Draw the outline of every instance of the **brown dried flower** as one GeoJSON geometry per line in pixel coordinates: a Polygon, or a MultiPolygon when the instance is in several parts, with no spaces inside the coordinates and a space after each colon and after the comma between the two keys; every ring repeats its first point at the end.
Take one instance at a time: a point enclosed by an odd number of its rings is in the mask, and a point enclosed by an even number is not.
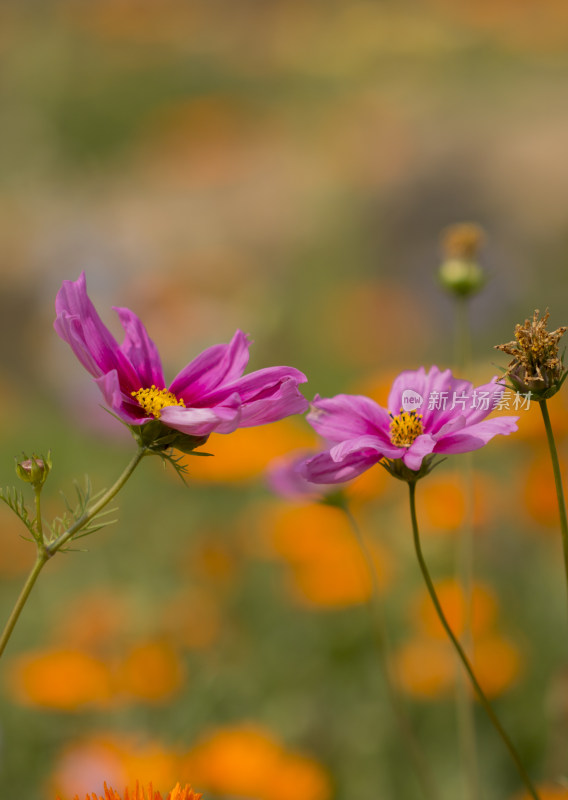
{"type": "Polygon", "coordinates": [[[442,233],[442,246],[447,258],[455,259],[475,260],[479,250],[485,239],[485,235],[483,229],[479,226],[473,223],[459,223],[447,227],[442,233]]]}
{"type": "Polygon", "coordinates": [[[566,375],[562,359],[559,355],[559,341],[568,328],[564,325],[552,332],[547,331],[548,309],[543,317],[539,319],[540,310],[535,310],[532,321],[526,318],[524,325],[517,324],[515,328],[515,340],[505,344],[498,345],[494,347],[514,357],[510,363],[504,376],[509,378],[515,390],[527,393],[531,392],[537,399],[546,399],[558,391],[566,375]]]}

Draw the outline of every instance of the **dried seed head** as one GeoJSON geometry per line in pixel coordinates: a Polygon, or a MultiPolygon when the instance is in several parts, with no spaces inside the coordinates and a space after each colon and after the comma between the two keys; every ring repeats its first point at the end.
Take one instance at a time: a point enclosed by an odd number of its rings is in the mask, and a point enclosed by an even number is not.
{"type": "Polygon", "coordinates": [[[540,310],[535,310],[532,320],[526,319],[523,325],[517,324],[515,328],[514,341],[494,347],[514,357],[509,364],[505,376],[509,378],[515,391],[529,392],[543,400],[552,396],[560,387],[566,374],[561,356],[559,356],[559,341],[568,328],[564,325],[551,332],[547,331],[548,309],[543,317],[539,319],[540,310]]]}

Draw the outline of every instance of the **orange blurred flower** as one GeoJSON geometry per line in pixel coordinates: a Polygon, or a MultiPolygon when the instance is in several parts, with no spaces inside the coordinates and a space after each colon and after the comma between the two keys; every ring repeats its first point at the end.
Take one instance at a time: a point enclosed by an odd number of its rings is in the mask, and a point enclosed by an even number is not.
{"type": "MultiPolygon", "coordinates": [[[[85,800],[162,800],[162,795],[158,792],[154,792],[152,784],[149,784],[147,792],[136,783],[136,787],[131,794],[127,788],[122,796],[104,783],[104,797],[98,796],[94,793],[86,796],[85,800]]],[[[167,794],[164,800],[200,800],[203,795],[194,793],[188,784],[182,789],[179,783],[167,794]]],[[[77,794],[73,800],[80,800],[77,794]]]]}
{"type": "Polygon", "coordinates": [[[522,668],[522,659],[518,647],[509,640],[497,633],[483,638],[475,643],[472,661],[475,672],[481,686],[488,697],[498,696],[513,685],[519,676],[522,668]]]}
{"type": "Polygon", "coordinates": [[[192,481],[202,481],[220,483],[245,481],[262,475],[272,460],[295,449],[315,449],[317,442],[317,438],[312,430],[291,419],[286,419],[263,427],[239,429],[229,435],[211,434],[204,449],[214,456],[199,458],[188,456],[182,459],[190,473],[192,481]]]}
{"type": "MultiPolygon", "coordinates": [[[[545,527],[555,529],[559,527],[559,519],[558,504],[552,467],[549,454],[543,452],[532,459],[528,464],[523,480],[523,488],[522,495],[524,502],[524,508],[532,520],[545,527]]],[[[566,463],[562,461],[561,466],[562,475],[566,475],[566,463]]]]}
{"type": "Polygon", "coordinates": [[[65,613],[54,615],[54,637],[58,640],[79,649],[90,649],[120,642],[129,629],[133,614],[126,597],[114,590],[99,588],[75,596],[71,608],[66,606],[65,613]]]}
{"type": "Polygon", "coordinates": [[[427,699],[440,697],[449,693],[454,685],[456,673],[456,659],[455,654],[446,642],[441,642],[421,637],[416,637],[402,645],[396,652],[393,660],[396,678],[401,689],[414,697],[427,699]]]}
{"type": "MultiPolygon", "coordinates": [[[[453,578],[435,582],[436,592],[445,615],[452,630],[460,639],[468,629],[473,635],[473,644],[468,648],[468,655],[483,691],[489,697],[494,697],[504,692],[513,685],[521,672],[522,658],[518,647],[495,629],[498,612],[497,598],[491,588],[479,583],[474,584],[472,591],[471,621],[467,626],[465,596],[462,588],[453,578]]],[[[399,648],[394,657],[395,669],[401,688],[414,697],[425,699],[445,696],[453,690],[457,676],[463,669],[439,620],[431,600],[426,590],[422,590],[412,608],[412,615],[415,626],[415,634],[399,648]]]]}
{"type": "MultiPolygon", "coordinates": [[[[448,642],[417,635],[399,648],[394,655],[395,672],[401,689],[417,699],[434,699],[446,696],[453,692],[458,672],[463,670],[452,647],[448,642]]],[[[520,673],[522,661],[518,648],[511,642],[498,634],[492,634],[476,641],[470,659],[479,682],[487,697],[497,697],[513,685],[520,673]]]]}
{"type": "Polygon", "coordinates": [[[102,661],[80,650],[51,648],[14,657],[10,662],[7,678],[9,687],[15,698],[20,702],[27,705],[37,705],[47,708],[72,711],[85,706],[107,703],[111,695],[111,677],[107,668],[102,661]]]}
{"type": "MultiPolygon", "coordinates": [[[[563,787],[551,784],[541,784],[536,786],[536,787],[540,800],[568,800],[568,787],[563,787]]],[[[531,800],[530,794],[526,793],[515,795],[514,800],[531,800]]]]}
{"type": "Polygon", "coordinates": [[[82,740],[69,743],[60,754],[50,780],[50,786],[53,794],[59,795],[62,799],[90,793],[93,786],[102,785],[104,780],[113,785],[132,786],[138,781],[141,786],[147,785],[151,782],[155,785],[172,786],[181,773],[179,755],[155,741],[141,742],[134,737],[99,734],[82,740]]]}
{"type": "MultiPolygon", "coordinates": [[[[444,613],[453,632],[459,637],[466,631],[466,600],[463,589],[455,579],[450,578],[435,582],[436,592],[444,613]]],[[[474,636],[486,633],[494,623],[497,613],[497,601],[493,592],[486,586],[476,582],[472,590],[471,613],[471,629],[474,636]]],[[[443,628],[427,591],[423,589],[414,605],[414,616],[420,632],[437,639],[446,639],[447,635],[443,628]]]]}
{"type": "Polygon", "coordinates": [[[172,645],[165,641],[149,640],[132,646],[120,665],[116,676],[117,688],[123,691],[126,696],[134,697],[146,702],[160,702],[172,696],[182,685],[185,675],[183,666],[178,654],[172,645]]]}
{"type": "Polygon", "coordinates": [[[185,769],[194,781],[214,793],[247,797],[251,800],[285,800],[294,795],[305,800],[327,800],[331,793],[329,779],[321,766],[307,757],[288,752],[267,732],[259,728],[241,726],[221,729],[213,733],[189,751],[184,762],[185,769]]]}
{"type": "MultiPolygon", "coordinates": [[[[367,564],[348,521],[341,509],[319,504],[296,506],[282,506],[262,520],[268,530],[273,551],[287,562],[289,569],[289,581],[297,598],[308,605],[331,608],[343,607],[364,602],[371,597],[373,586],[367,564]]],[[[380,586],[384,590],[389,582],[392,572],[392,558],[383,547],[374,541],[369,544],[380,586]]]]}
{"type": "MultiPolygon", "coordinates": [[[[417,497],[417,505],[419,516],[423,523],[424,531],[430,533],[452,533],[458,531],[466,521],[466,509],[467,499],[462,477],[458,474],[433,474],[424,482],[420,492],[417,497]]],[[[486,496],[491,487],[487,487],[487,482],[476,473],[473,484],[473,525],[478,526],[484,523],[487,518],[486,496]]]]}
{"type": "Polygon", "coordinates": [[[54,648],[19,655],[10,661],[6,680],[15,700],[25,705],[31,705],[71,712],[91,706],[108,706],[111,702],[136,700],[151,703],[157,703],[169,699],[183,684],[185,672],[178,653],[167,641],[147,640],[132,646],[112,667],[93,655],[80,649],[54,648]]]}
{"type": "Polygon", "coordinates": [[[7,505],[0,503],[0,551],[2,555],[0,562],[0,576],[10,578],[25,574],[30,570],[34,562],[35,554],[35,548],[33,542],[27,540],[23,537],[29,535],[21,522],[7,505]]]}
{"type": "Polygon", "coordinates": [[[220,607],[218,597],[213,593],[193,586],[182,590],[175,595],[165,605],[162,612],[162,626],[179,646],[191,649],[201,649],[209,647],[218,637],[222,624],[220,607]]]}

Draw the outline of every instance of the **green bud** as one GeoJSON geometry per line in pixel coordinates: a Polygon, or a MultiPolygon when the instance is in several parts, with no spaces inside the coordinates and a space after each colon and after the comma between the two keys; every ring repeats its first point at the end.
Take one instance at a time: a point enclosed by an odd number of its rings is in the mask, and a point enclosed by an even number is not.
{"type": "Polygon", "coordinates": [[[483,271],[477,262],[459,258],[449,258],[442,263],[438,272],[438,277],[442,286],[452,293],[462,297],[466,297],[475,294],[481,289],[485,282],[485,276],[483,271]]]}
{"type": "Polygon", "coordinates": [[[466,297],[477,293],[485,282],[485,275],[476,258],[485,238],[483,230],[474,223],[465,222],[451,225],[442,232],[442,248],[445,258],[439,269],[438,277],[443,287],[455,295],[462,297],[466,297]]]}
{"type": "Polygon", "coordinates": [[[45,482],[52,466],[51,452],[48,452],[47,456],[38,456],[34,454],[29,458],[24,454],[22,460],[16,462],[16,473],[21,480],[32,485],[36,489],[41,488],[45,482]]]}

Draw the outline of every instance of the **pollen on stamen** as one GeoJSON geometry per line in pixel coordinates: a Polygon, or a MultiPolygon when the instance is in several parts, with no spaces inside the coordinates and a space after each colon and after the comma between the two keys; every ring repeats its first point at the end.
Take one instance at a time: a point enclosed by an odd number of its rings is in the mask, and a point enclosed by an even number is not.
{"type": "Polygon", "coordinates": [[[401,409],[401,413],[394,417],[391,413],[392,421],[389,428],[391,443],[396,446],[401,447],[409,447],[419,435],[423,434],[422,415],[417,413],[413,410],[407,413],[401,409]]]}
{"type": "Polygon", "coordinates": [[[183,399],[179,399],[173,393],[166,389],[158,389],[154,384],[149,388],[142,388],[137,391],[132,391],[131,396],[135,398],[139,404],[147,414],[159,419],[162,411],[165,407],[178,406],[186,407],[183,399]]]}

